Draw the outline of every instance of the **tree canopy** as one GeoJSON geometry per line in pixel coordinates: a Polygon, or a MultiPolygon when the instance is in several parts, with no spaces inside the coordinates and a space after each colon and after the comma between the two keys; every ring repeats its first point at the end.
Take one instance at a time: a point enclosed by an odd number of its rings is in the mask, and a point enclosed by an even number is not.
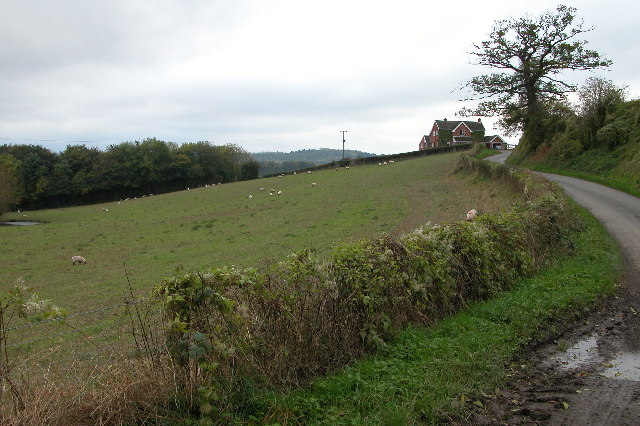
{"type": "Polygon", "coordinates": [[[560,74],[566,70],[589,70],[611,66],[611,61],[602,57],[597,51],[586,49],[586,40],[574,40],[581,34],[591,31],[592,27],[584,27],[583,20],[576,20],[576,8],[560,5],[553,11],[547,11],[535,18],[528,16],[495,22],[488,40],[473,45],[474,49],[471,53],[477,60],[477,64],[500,70],[493,73],[474,77],[463,84],[463,89],[470,90],[471,94],[464,100],[480,100],[476,108],[462,108],[461,115],[499,116],[502,129],[509,134],[522,130],[523,136],[520,144],[525,151],[532,150],[543,141],[543,131],[541,124],[544,119],[545,106],[566,99],[566,94],[577,90],[576,86],[562,80],[560,74]]]}
{"type": "Polygon", "coordinates": [[[125,142],[109,146],[105,151],[80,145],[69,145],[62,153],[54,153],[43,147],[35,145],[0,145],[0,211],[15,206],[32,209],[109,201],[153,193],[155,194],[208,184],[229,182],[254,178],[258,176],[258,165],[250,154],[234,144],[214,145],[208,142],[186,143],[180,146],[174,143],[149,138],[141,141],[125,142]]]}

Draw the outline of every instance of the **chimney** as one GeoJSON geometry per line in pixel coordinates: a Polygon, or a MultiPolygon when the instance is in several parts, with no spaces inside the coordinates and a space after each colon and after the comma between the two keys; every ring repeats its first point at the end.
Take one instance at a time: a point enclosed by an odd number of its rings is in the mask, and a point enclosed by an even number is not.
{"type": "Polygon", "coordinates": [[[446,116],[443,121],[447,121],[447,120],[446,116]]]}
{"type": "Polygon", "coordinates": [[[481,118],[478,118],[478,122],[481,122],[481,118]]]}

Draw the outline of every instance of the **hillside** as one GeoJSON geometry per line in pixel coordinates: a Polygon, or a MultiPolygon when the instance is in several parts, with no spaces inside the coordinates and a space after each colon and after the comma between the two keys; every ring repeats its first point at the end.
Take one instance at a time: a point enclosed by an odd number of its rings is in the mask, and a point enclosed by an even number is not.
{"type": "Polygon", "coordinates": [[[511,161],[533,169],[573,175],[590,179],[636,195],[640,195],[640,99],[603,105],[597,113],[577,113],[565,108],[553,110],[548,120],[546,140],[535,152],[523,159],[518,159],[517,148],[511,161]]]}
{"type": "Polygon", "coordinates": [[[0,289],[6,289],[22,276],[44,296],[73,311],[120,301],[130,282],[134,289],[148,290],[180,266],[187,270],[205,270],[210,267],[227,265],[258,266],[306,248],[324,253],[338,242],[370,237],[385,232],[396,235],[425,223],[463,220],[470,207],[478,207],[488,211],[509,205],[514,197],[509,189],[491,183],[449,174],[451,166],[460,154],[445,154],[398,162],[388,166],[358,166],[337,172],[333,170],[225,184],[99,205],[4,214],[2,220],[23,220],[24,213],[30,221],[46,222],[40,225],[24,227],[0,227],[0,289]],[[87,265],[73,267],[70,260],[72,255],[83,255],[88,261],[87,265]],[[269,196],[269,189],[282,190],[282,196],[269,196]]]}
{"type": "MultiPolygon", "coordinates": [[[[309,162],[318,165],[340,160],[343,158],[343,151],[339,149],[322,148],[318,149],[306,149],[288,152],[289,153],[275,151],[254,153],[250,154],[259,162],[277,162],[296,161],[309,162]]],[[[344,153],[345,158],[355,158],[377,156],[375,154],[354,150],[345,150],[344,153]]]]}

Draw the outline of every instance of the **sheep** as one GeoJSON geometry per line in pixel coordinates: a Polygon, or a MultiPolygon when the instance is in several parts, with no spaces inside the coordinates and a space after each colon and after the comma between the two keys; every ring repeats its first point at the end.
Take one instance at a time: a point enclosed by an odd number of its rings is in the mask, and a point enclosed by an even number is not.
{"type": "Polygon", "coordinates": [[[468,212],[467,211],[466,220],[469,221],[473,221],[476,217],[478,213],[476,209],[473,209],[468,212]]]}
{"type": "Polygon", "coordinates": [[[106,208],[102,208],[103,213],[104,212],[108,212],[109,210],[106,208]]]}
{"type": "Polygon", "coordinates": [[[87,262],[85,258],[81,256],[76,255],[71,257],[72,261],[72,264],[75,265],[76,263],[81,264],[86,264],[87,262]]]}
{"type": "Polygon", "coordinates": [[[248,194],[248,198],[251,199],[254,197],[250,194],[249,196],[248,194]]]}
{"type": "Polygon", "coordinates": [[[281,195],[282,193],[283,192],[279,190],[278,192],[277,190],[277,195],[281,195]]]}
{"type": "Polygon", "coordinates": [[[260,187],[259,191],[260,190],[261,191],[265,191],[265,188],[264,187],[260,187]]]}
{"type": "Polygon", "coordinates": [[[312,174],[312,171],[308,170],[307,173],[308,174],[312,174]]]}
{"type": "Polygon", "coordinates": [[[316,182],[312,182],[311,185],[313,187],[317,186],[317,183],[316,182]]]}

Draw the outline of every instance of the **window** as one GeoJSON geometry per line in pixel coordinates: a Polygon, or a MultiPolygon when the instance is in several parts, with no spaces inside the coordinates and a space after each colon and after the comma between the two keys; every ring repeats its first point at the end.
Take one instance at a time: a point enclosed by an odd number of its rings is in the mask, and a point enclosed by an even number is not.
{"type": "Polygon", "coordinates": [[[462,127],[460,130],[460,135],[463,136],[464,136],[465,132],[464,134],[464,130],[462,127]]]}

